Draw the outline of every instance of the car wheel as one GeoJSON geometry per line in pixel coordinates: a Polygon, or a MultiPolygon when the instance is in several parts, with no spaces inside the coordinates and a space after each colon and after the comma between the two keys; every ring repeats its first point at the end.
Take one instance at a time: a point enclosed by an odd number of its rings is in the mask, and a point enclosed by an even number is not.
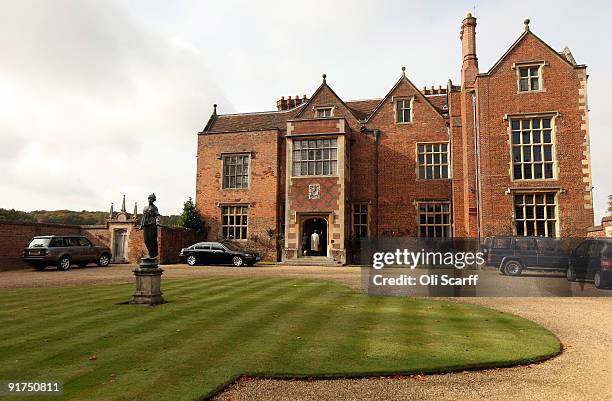
{"type": "Polygon", "coordinates": [[[234,256],[232,259],[232,263],[235,267],[239,267],[243,266],[244,262],[242,258],[243,257],[238,256],[234,256]]]}
{"type": "Polygon", "coordinates": [[[607,286],[602,277],[600,271],[597,271],[594,276],[594,281],[595,287],[599,289],[603,289],[607,287],[607,286]]]}
{"type": "Polygon", "coordinates": [[[566,276],[567,280],[571,282],[575,282],[577,278],[576,275],[576,273],[573,267],[571,266],[570,265],[566,271],[566,276]]]}
{"type": "Polygon", "coordinates": [[[71,260],[69,256],[62,256],[58,261],[58,270],[65,271],[69,269],[71,265],[71,260]]]}
{"type": "Polygon", "coordinates": [[[522,271],[522,267],[520,263],[516,261],[510,261],[505,264],[504,269],[506,275],[513,276],[520,276],[522,271]]]}
{"type": "Polygon", "coordinates": [[[195,256],[193,255],[189,255],[186,260],[186,261],[189,266],[195,266],[197,262],[197,260],[195,256]]]}
{"type": "Polygon", "coordinates": [[[105,267],[109,265],[110,263],[110,256],[107,254],[102,254],[99,258],[97,262],[98,266],[103,267],[105,267]]]}

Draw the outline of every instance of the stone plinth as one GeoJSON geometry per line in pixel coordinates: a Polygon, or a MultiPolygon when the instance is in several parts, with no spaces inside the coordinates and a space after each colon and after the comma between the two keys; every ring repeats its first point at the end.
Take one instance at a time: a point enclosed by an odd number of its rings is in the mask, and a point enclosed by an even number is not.
{"type": "Polygon", "coordinates": [[[159,268],[155,258],[142,258],[140,265],[133,270],[136,282],[136,287],[130,304],[158,305],[165,302],[162,296],[161,287],[161,276],[163,272],[163,269],[159,268]]]}

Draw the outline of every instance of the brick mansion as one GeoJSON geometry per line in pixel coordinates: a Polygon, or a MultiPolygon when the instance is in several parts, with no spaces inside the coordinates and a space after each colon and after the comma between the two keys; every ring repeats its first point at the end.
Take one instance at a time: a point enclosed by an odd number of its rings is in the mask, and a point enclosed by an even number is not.
{"type": "Polygon", "coordinates": [[[476,49],[476,19],[469,13],[461,24],[460,37],[463,58],[456,63],[461,70],[461,82],[420,89],[411,82],[405,69],[386,95],[377,99],[353,101],[342,99],[327,82],[326,77],[310,97],[289,97],[278,100],[274,111],[238,114],[220,114],[215,110],[198,137],[196,206],[209,227],[208,239],[246,241],[255,238],[269,238],[277,246],[276,258],[288,262],[305,258],[302,238],[318,230],[322,245],[319,257],[334,263],[347,263],[354,238],[393,237],[481,237],[493,235],[542,236],[584,236],[593,222],[592,190],[590,162],[586,66],[577,63],[568,48],[557,52],[532,32],[526,19],[523,33],[488,71],[480,71],[476,49]]]}

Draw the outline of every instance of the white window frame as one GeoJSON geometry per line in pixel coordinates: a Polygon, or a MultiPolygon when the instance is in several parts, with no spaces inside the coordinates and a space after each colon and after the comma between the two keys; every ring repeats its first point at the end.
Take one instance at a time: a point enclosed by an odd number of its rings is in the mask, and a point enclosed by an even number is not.
{"type": "Polygon", "coordinates": [[[249,205],[241,204],[224,204],[220,205],[221,223],[220,225],[221,229],[221,238],[236,241],[244,241],[248,240],[249,230],[249,215],[250,209],[249,205]],[[239,238],[230,238],[229,235],[230,230],[234,230],[234,234],[238,228],[240,234],[239,238]],[[246,224],[242,224],[242,218],[246,216],[246,224]],[[240,216],[240,224],[236,223],[236,218],[240,216]],[[230,224],[230,217],[234,217],[234,222],[230,224]],[[225,223],[224,218],[227,214],[227,223],[225,223]],[[227,228],[228,235],[225,235],[225,229],[227,228]],[[242,212],[246,208],[246,213],[242,212]],[[243,227],[244,229],[244,236],[243,233],[243,227]],[[238,208],[240,209],[238,214],[238,208]],[[226,209],[228,213],[225,213],[226,209]]]}
{"type": "Polygon", "coordinates": [[[324,138],[317,138],[294,139],[292,142],[291,165],[291,177],[314,177],[337,176],[338,172],[338,137],[324,138]],[[328,163],[328,174],[324,173],[325,168],[324,163],[328,163]],[[295,157],[298,152],[300,156],[299,160],[295,157]],[[305,154],[307,159],[302,159],[305,154]],[[320,174],[317,171],[320,166],[320,174]],[[326,142],[330,144],[326,147],[326,142]],[[296,168],[299,163],[299,169],[296,168]],[[312,165],[312,174],[310,173],[312,165]],[[303,147],[306,143],[307,147],[303,147]],[[320,157],[316,156],[320,153],[320,157]],[[305,174],[303,172],[305,167],[305,174]]]}
{"type": "MultiPolygon", "coordinates": [[[[395,123],[399,125],[404,124],[411,124],[413,121],[413,103],[414,97],[401,97],[399,98],[395,98],[393,103],[394,107],[394,113],[395,123]],[[401,109],[402,111],[409,110],[409,121],[399,121],[400,114],[398,112],[400,102],[402,102],[403,106],[401,109]],[[408,104],[408,107],[405,105],[408,104]]],[[[402,113],[402,118],[403,120],[404,113],[402,113]]]]}
{"type": "Polygon", "coordinates": [[[450,205],[450,201],[416,201],[417,211],[417,231],[418,237],[425,238],[452,238],[452,211],[450,205]],[[421,207],[425,207],[425,211],[424,215],[425,219],[424,223],[420,222],[422,214],[421,207]],[[436,229],[441,229],[441,236],[437,235],[436,229]],[[422,228],[425,228],[426,235],[422,236],[422,228]],[[446,224],[444,221],[444,215],[448,216],[446,224]],[[429,235],[430,228],[433,229],[433,235],[429,235]],[[433,210],[430,211],[429,205],[433,206],[433,210]],[[441,208],[439,210],[435,209],[437,205],[441,208]],[[428,221],[430,216],[433,220],[432,222],[428,221]],[[439,221],[436,217],[440,217],[439,221]],[[446,205],[446,211],[444,211],[446,205]]]}
{"type": "Polygon", "coordinates": [[[321,107],[316,107],[315,110],[315,117],[318,118],[332,118],[334,115],[334,107],[330,106],[323,106],[321,107]]]}
{"type": "Polygon", "coordinates": [[[416,142],[416,154],[417,176],[417,180],[426,180],[451,179],[451,168],[449,146],[449,142],[416,142]],[[446,145],[446,151],[442,151],[442,145],[446,145]],[[444,167],[446,167],[446,176],[443,176],[444,167]],[[428,176],[429,167],[431,170],[431,177],[428,176]],[[437,170],[439,177],[435,178],[435,173],[437,170]],[[446,162],[443,162],[443,156],[446,155],[446,162]],[[438,161],[434,161],[437,155],[438,161]],[[423,168],[423,174],[421,174],[421,168],[423,168]],[[423,151],[419,148],[423,146],[423,151]],[[423,163],[420,162],[422,158],[423,163]]]}
{"type": "Polygon", "coordinates": [[[550,237],[551,226],[547,223],[552,222],[553,237],[559,237],[559,210],[558,191],[517,191],[512,193],[514,229],[514,236],[541,236],[550,237]],[[543,222],[543,227],[538,228],[538,222],[543,222]],[[521,213],[517,213],[517,208],[521,208],[521,213]],[[533,230],[528,230],[531,222],[533,230]],[[542,214],[538,215],[538,210],[542,210],[542,214]],[[549,202],[552,195],[552,203],[549,202]],[[551,207],[553,216],[551,217],[551,211],[551,207]],[[520,198],[520,202],[516,201],[520,198]],[[527,212],[531,209],[531,213],[527,212]]]}
{"type": "Polygon", "coordinates": [[[250,153],[225,153],[221,155],[221,190],[247,190],[250,188],[251,174],[251,163],[252,159],[250,153]],[[246,177],[246,187],[243,181],[242,186],[231,186],[230,184],[232,176],[235,180],[235,183],[237,183],[236,177],[243,177],[246,175],[243,173],[239,175],[235,173],[238,165],[239,164],[228,165],[228,169],[234,166],[234,173],[229,172],[229,174],[226,174],[226,164],[228,160],[234,157],[239,157],[243,158],[240,167],[244,170],[245,163],[244,162],[244,158],[246,157],[247,162],[246,166],[247,170],[246,177]],[[228,178],[228,184],[226,187],[226,175],[228,178]]]}
{"type": "Polygon", "coordinates": [[[553,114],[540,114],[536,115],[516,115],[508,118],[508,128],[510,135],[509,141],[510,145],[510,173],[511,181],[517,182],[536,181],[546,181],[557,180],[557,167],[558,165],[556,151],[556,116],[553,114]],[[524,165],[531,165],[531,178],[525,178],[524,165]],[[551,164],[552,173],[552,177],[546,177],[545,168],[547,164],[551,164]],[[551,157],[550,161],[545,160],[545,147],[550,146],[551,157]],[[515,175],[515,165],[521,165],[521,177],[516,179],[515,175]],[[536,165],[541,165],[542,174],[540,178],[535,178],[536,165]],[[544,142],[545,135],[545,131],[550,131],[550,142],[544,142]],[[536,152],[534,152],[537,147],[540,153],[540,161],[534,161],[536,152]],[[524,148],[528,148],[530,161],[525,161],[525,157],[524,148]],[[544,120],[550,120],[550,127],[544,129],[544,120]],[[519,149],[520,161],[515,161],[516,156],[515,149],[519,149]],[[524,141],[524,135],[526,132],[529,136],[529,144],[524,141]],[[529,119],[529,128],[526,130],[523,123],[529,119]],[[514,141],[514,136],[517,132],[519,137],[519,142],[514,141]],[[513,129],[513,122],[518,123],[518,129],[513,129]],[[539,120],[539,128],[534,126],[535,120],[539,120]]]}
{"type": "Polygon", "coordinates": [[[544,79],[543,74],[546,63],[545,61],[535,61],[531,62],[524,62],[514,63],[512,68],[516,69],[517,85],[517,93],[529,93],[544,92],[544,79]],[[531,85],[531,81],[534,77],[538,79],[538,89],[532,89],[531,85]],[[528,90],[521,90],[521,80],[527,80],[528,84],[528,90]],[[527,77],[521,77],[521,70],[527,70],[527,77]],[[532,69],[537,68],[537,75],[532,75],[532,69]]]}

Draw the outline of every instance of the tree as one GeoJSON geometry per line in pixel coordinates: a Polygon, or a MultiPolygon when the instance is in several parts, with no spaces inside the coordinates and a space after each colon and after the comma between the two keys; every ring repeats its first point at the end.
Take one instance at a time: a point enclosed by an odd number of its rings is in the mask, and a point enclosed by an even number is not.
{"type": "Polygon", "coordinates": [[[35,218],[30,214],[26,212],[20,211],[13,209],[0,209],[0,221],[17,222],[36,222],[35,218]]]}
{"type": "Polygon", "coordinates": [[[178,224],[182,227],[191,229],[195,229],[199,231],[203,231],[204,225],[200,216],[191,197],[184,203],[183,211],[179,218],[178,224]]]}

